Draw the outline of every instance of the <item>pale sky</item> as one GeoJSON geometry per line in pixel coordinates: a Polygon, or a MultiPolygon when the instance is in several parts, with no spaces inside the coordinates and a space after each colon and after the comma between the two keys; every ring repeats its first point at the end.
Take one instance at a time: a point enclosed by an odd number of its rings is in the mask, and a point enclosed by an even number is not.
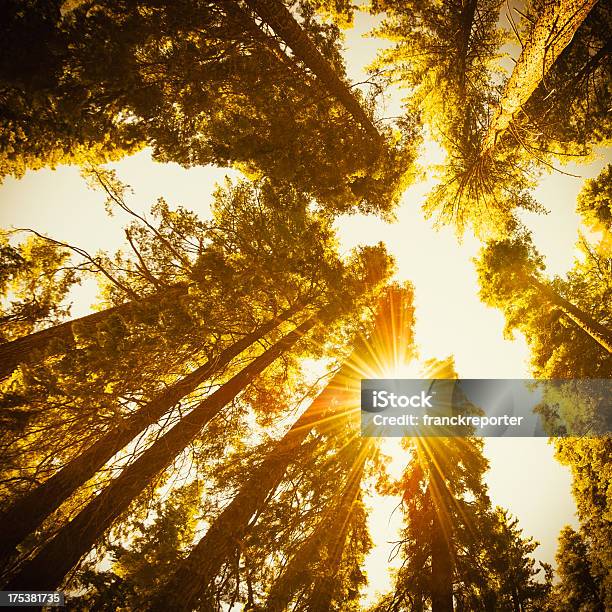
{"type": "MultiPolygon", "coordinates": [[[[398,262],[398,278],[412,280],[416,291],[416,337],[422,359],[454,355],[458,374],[465,378],[529,378],[527,344],[521,336],[510,342],[502,337],[503,317],[499,311],[485,307],[477,298],[477,282],[472,260],[481,245],[469,236],[459,245],[452,230],[434,231],[430,222],[424,221],[420,206],[434,183],[429,178],[408,188],[402,199],[395,224],[388,224],[376,218],[358,215],[339,218],[337,225],[343,251],[359,244],[373,244],[382,239],[398,262]]],[[[28,173],[21,181],[8,177],[0,187],[0,227],[28,227],[94,252],[100,249],[113,251],[123,243],[122,228],[128,219],[124,213],[109,219],[104,210],[102,194],[88,190],[76,167],[63,167],[55,171],[45,169],[28,173]]],[[[485,452],[492,465],[487,478],[493,503],[506,507],[519,518],[523,531],[541,542],[536,558],[553,563],[557,536],[563,525],[575,522],[569,471],[554,460],[552,448],[545,439],[487,439],[485,452]]],[[[546,258],[549,274],[563,274],[572,266],[580,221],[574,211],[576,198],[585,178],[595,177],[610,158],[609,150],[587,166],[566,166],[563,170],[580,175],[581,179],[553,173],[542,180],[534,196],[551,211],[548,216],[524,215],[524,221],[532,231],[537,248],[546,258]]],[[[128,203],[139,212],[146,212],[157,197],[164,196],[172,206],[183,205],[206,218],[214,185],[227,175],[238,176],[236,172],[208,167],[184,169],[175,164],[155,164],[147,151],[143,151],[110,166],[117,169],[119,178],[135,189],[128,203]]],[[[379,543],[366,564],[371,580],[369,600],[377,590],[383,592],[391,585],[385,575],[390,545],[384,543],[397,538],[398,512],[389,524],[389,515],[397,500],[371,498],[372,512],[370,521],[374,540],[379,543]]],[[[381,41],[360,38],[372,25],[372,20],[362,14],[346,39],[349,73],[353,81],[363,79],[362,67],[370,62],[381,41]]],[[[90,283],[74,294],[73,316],[84,315],[95,300],[95,289],[90,283]]],[[[426,145],[419,161],[423,166],[440,161],[440,152],[431,144],[426,145]]],[[[396,470],[402,465],[402,455],[395,446],[396,470]]],[[[389,114],[397,114],[394,101],[390,101],[389,114]]]]}

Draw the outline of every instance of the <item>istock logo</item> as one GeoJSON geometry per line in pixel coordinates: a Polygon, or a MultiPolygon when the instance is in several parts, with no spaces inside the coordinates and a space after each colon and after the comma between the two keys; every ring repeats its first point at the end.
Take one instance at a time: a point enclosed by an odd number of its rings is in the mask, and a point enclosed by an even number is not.
{"type": "Polygon", "coordinates": [[[404,408],[408,407],[419,408],[432,408],[431,402],[433,395],[426,395],[425,391],[421,391],[421,393],[416,395],[400,395],[382,390],[380,391],[373,391],[373,397],[372,404],[374,408],[380,408],[395,407],[404,408]]]}
{"type": "Polygon", "coordinates": [[[383,389],[362,389],[361,398],[361,405],[363,410],[372,413],[380,412],[388,408],[432,408],[433,394],[422,390],[418,392],[409,394],[403,393],[399,393],[383,389]]]}

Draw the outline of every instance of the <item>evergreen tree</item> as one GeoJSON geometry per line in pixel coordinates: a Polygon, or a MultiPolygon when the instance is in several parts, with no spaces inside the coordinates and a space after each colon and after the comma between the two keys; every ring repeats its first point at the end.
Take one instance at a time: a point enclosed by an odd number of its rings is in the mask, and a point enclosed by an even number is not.
{"type": "Polygon", "coordinates": [[[571,610],[601,612],[605,611],[604,602],[600,597],[601,591],[600,580],[592,575],[590,565],[590,557],[589,542],[580,534],[567,525],[561,532],[559,538],[559,547],[556,555],[557,567],[557,573],[560,579],[553,589],[551,600],[551,609],[557,612],[567,612],[571,610]]]}
{"type": "Polygon", "coordinates": [[[192,409],[193,410],[159,438],[115,479],[45,546],[31,559],[25,562],[9,580],[9,584],[19,584],[32,580],[35,575],[38,583],[58,585],[65,575],[129,506],[155,476],[165,470],[174,459],[223,408],[272,363],[290,349],[317,324],[323,321],[333,321],[336,312],[349,312],[354,299],[358,305],[363,294],[376,286],[386,274],[385,266],[362,277],[363,258],[352,268],[347,268],[345,272],[346,281],[340,301],[331,299],[323,309],[305,319],[295,329],[284,336],[192,409]]]}
{"type": "Polygon", "coordinates": [[[395,43],[390,49],[382,51],[372,68],[386,71],[391,79],[411,92],[407,102],[408,112],[419,112],[433,137],[447,151],[447,158],[439,173],[440,183],[430,194],[424,207],[427,217],[435,216],[439,224],[453,224],[461,234],[470,224],[478,234],[502,233],[513,220],[513,209],[541,210],[528,192],[534,184],[530,160],[513,146],[500,146],[496,156],[483,163],[480,144],[488,125],[490,110],[497,102],[496,84],[500,77],[493,67],[506,36],[496,27],[501,4],[498,0],[446,0],[442,2],[374,3],[373,9],[384,12],[386,17],[375,33],[390,39],[395,43]]]}
{"type": "Polygon", "coordinates": [[[612,164],[608,164],[602,171],[598,177],[594,179],[587,180],[578,197],[577,204],[577,211],[581,216],[585,225],[590,229],[603,232],[603,246],[609,243],[612,232],[612,164]]]}
{"type": "Polygon", "coordinates": [[[132,535],[129,547],[120,543],[113,545],[110,550],[113,562],[110,570],[101,572],[92,567],[84,569],[79,576],[80,585],[87,589],[85,594],[71,600],[71,607],[76,610],[114,610],[128,607],[133,609],[142,608],[152,595],[161,576],[168,572],[180,558],[181,551],[187,547],[196,533],[198,514],[200,508],[199,491],[199,482],[194,482],[172,490],[172,495],[165,503],[157,502],[154,509],[155,518],[149,526],[136,518],[130,526],[132,535]]]}
{"type": "MultiPolygon", "coordinates": [[[[482,453],[482,440],[471,435],[470,428],[465,428],[464,435],[452,437],[425,437],[405,438],[404,445],[411,451],[411,460],[401,478],[393,483],[383,478],[380,485],[384,493],[401,495],[405,524],[397,550],[404,561],[396,576],[394,592],[381,600],[374,610],[421,610],[430,609],[434,612],[460,610],[506,610],[528,609],[526,603],[544,595],[534,580],[533,560],[527,557],[535,547],[529,540],[522,539],[516,527],[501,510],[493,512],[483,479],[488,464],[482,453]]],[[[441,362],[432,361],[427,364],[429,377],[438,379],[455,378],[453,361],[449,359],[441,362]]],[[[468,414],[476,408],[453,394],[452,404],[468,414]]],[[[452,392],[454,384],[438,381],[438,398],[452,392]]]]}
{"type": "MultiPolygon", "coordinates": [[[[563,160],[589,155],[592,146],[605,142],[610,138],[610,122],[607,110],[610,106],[610,67],[609,56],[612,49],[610,30],[612,23],[612,9],[607,2],[597,2],[577,30],[569,43],[555,61],[514,120],[513,128],[523,144],[539,156],[553,154],[563,160]]],[[[543,10],[544,2],[528,2],[525,21],[528,30],[543,10]]]]}
{"type": "MultiPolygon", "coordinates": [[[[536,325],[541,326],[543,335],[550,330],[550,322],[555,321],[562,315],[572,322],[576,329],[608,353],[612,352],[612,333],[607,324],[610,315],[603,314],[603,321],[598,321],[599,316],[591,313],[597,308],[597,304],[579,298],[576,289],[581,280],[576,274],[569,283],[562,283],[560,279],[552,283],[545,281],[542,277],[544,262],[535,249],[528,234],[521,232],[508,240],[492,241],[483,249],[477,264],[481,288],[480,297],[486,304],[502,308],[506,315],[507,331],[517,328],[526,332],[536,325]],[[578,302],[574,304],[563,295],[572,298],[575,294],[578,302]]],[[[537,338],[533,337],[532,341],[538,353],[537,338]]],[[[549,347],[542,347],[542,351],[547,351],[550,359],[549,347]]]]}
{"type": "Polygon", "coordinates": [[[201,164],[234,165],[253,176],[266,176],[276,182],[286,182],[311,195],[330,210],[390,213],[409,177],[417,143],[413,121],[399,122],[396,131],[386,130],[384,146],[362,130],[342,104],[348,103],[352,112],[372,128],[371,118],[342,80],[344,69],[339,55],[337,27],[318,23],[308,2],[301,7],[302,21],[294,33],[310,52],[304,56],[286,54],[281,40],[261,22],[252,20],[247,9],[234,0],[172,3],[143,0],[139,2],[84,3],[61,16],[60,3],[12,1],[4,5],[3,57],[12,57],[23,40],[37,39],[29,48],[32,56],[18,78],[10,65],[0,72],[0,82],[9,93],[3,101],[5,121],[2,174],[22,174],[25,168],[62,163],[96,163],[150,144],[156,160],[191,166],[201,164]],[[316,73],[300,61],[318,57],[316,73]],[[325,88],[334,82],[334,92],[325,88]]]}
{"type": "MultiPolygon", "coordinates": [[[[166,609],[178,591],[183,594],[181,601],[173,604],[187,610],[194,606],[201,597],[205,602],[210,595],[211,587],[223,563],[247,533],[251,517],[259,512],[269,496],[275,491],[285,472],[289,463],[305,442],[311,431],[321,423],[322,428],[330,427],[335,420],[345,418],[346,411],[352,411],[358,395],[357,381],[365,363],[375,368],[382,354],[375,352],[382,342],[387,349],[390,338],[385,332],[394,311],[396,316],[410,310],[409,292],[398,301],[393,289],[381,301],[377,318],[371,340],[358,342],[353,354],[334,376],[325,388],[295,422],[283,437],[241,487],[238,493],[223,511],[169,580],[160,594],[151,605],[152,610],[166,609]]],[[[333,596],[333,587],[327,584],[324,593],[311,594],[312,606],[329,605],[333,596]],[[316,600],[320,595],[324,600],[316,600]]],[[[337,572],[344,543],[339,541],[332,549],[331,558],[337,572]]],[[[408,341],[412,319],[403,319],[409,328],[396,329],[394,333],[408,341]]]]}
{"type": "MultiPolygon", "coordinates": [[[[0,236],[0,294],[5,302],[0,313],[0,348],[12,339],[29,333],[43,325],[56,322],[68,314],[69,306],[64,303],[72,287],[80,281],[80,269],[70,265],[70,255],[68,251],[35,236],[28,238],[15,246],[10,243],[10,233],[2,232],[0,236]]],[[[0,357],[4,362],[5,356],[0,353],[0,357]]]]}
{"type": "Polygon", "coordinates": [[[570,1],[549,0],[542,2],[540,11],[519,57],[508,80],[482,142],[482,155],[490,155],[504,132],[510,127],[513,118],[528,100],[570,41],[595,4],[597,0],[580,0],[570,1]]]}
{"type": "Polygon", "coordinates": [[[282,38],[292,50],[296,57],[324,83],[328,91],[338,99],[374,142],[375,144],[382,145],[381,137],[371,120],[366,114],[354,95],[338,77],[333,67],[316,48],[301,29],[299,25],[281,0],[273,0],[266,2],[259,0],[246,0],[247,5],[253,10],[273,28],[276,34],[281,36],[282,38]]]}
{"type": "MultiPolygon", "coordinates": [[[[529,343],[532,357],[532,371],[535,378],[570,379],[610,379],[612,363],[609,352],[605,347],[606,330],[610,329],[610,270],[596,247],[582,239],[581,254],[565,279],[556,279],[551,283],[556,295],[560,295],[582,313],[580,317],[593,329],[603,326],[604,343],[595,340],[585,328],[574,320],[565,322],[559,315],[563,313],[548,293],[539,289],[540,284],[527,284],[525,272],[537,277],[544,264],[526,235],[512,240],[489,244],[484,250],[478,265],[483,299],[488,303],[502,308],[506,317],[507,331],[517,329],[524,333],[529,343]]],[[[606,417],[606,397],[600,408],[576,401],[576,394],[552,400],[570,400],[571,410],[563,415],[565,437],[555,439],[557,459],[571,468],[573,479],[572,489],[576,502],[581,528],[580,537],[590,540],[588,566],[594,581],[600,585],[599,598],[607,608],[610,603],[610,557],[605,543],[610,539],[606,494],[610,480],[610,435],[584,435],[592,418],[606,417]],[[598,414],[602,408],[605,414],[598,414]]],[[[548,404],[544,409],[545,416],[555,415],[559,407],[548,404]]]]}

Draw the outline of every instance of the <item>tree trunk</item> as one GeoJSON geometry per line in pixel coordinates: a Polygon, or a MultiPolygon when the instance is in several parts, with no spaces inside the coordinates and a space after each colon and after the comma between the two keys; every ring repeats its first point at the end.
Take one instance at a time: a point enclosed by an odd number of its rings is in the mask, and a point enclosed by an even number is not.
{"type": "Polygon", "coordinates": [[[292,50],[296,58],[304,64],[324,85],[339,101],[372,139],[376,143],[381,147],[382,139],[377,129],[365,112],[357,99],[346,85],[337,75],[334,69],[318,50],[281,0],[245,0],[247,6],[269,25],[274,31],[292,50]]]}
{"type": "Polygon", "coordinates": [[[192,392],[212,375],[230,363],[239,354],[296,312],[298,307],[288,310],[280,316],[262,325],[254,331],[239,340],[161,393],[113,428],[90,447],[72,460],[45,482],[19,499],[0,516],[0,561],[5,561],[14,554],[16,545],[32,532],[73,493],[99,470],[120,450],[132,441],[137,435],[156,422],[173,406],[181,399],[192,392]]]}
{"type": "Polygon", "coordinates": [[[43,353],[51,341],[56,340],[66,343],[73,342],[72,327],[75,323],[92,327],[105,320],[112,315],[127,315],[136,306],[140,304],[145,305],[159,300],[163,297],[176,298],[187,289],[183,286],[170,289],[167,293],[162,294],[158,293],[142,299],[137,302],[129,302],[81,317],[28,335],[6,343],[0,344],[0,380],[9,376],[20,364],[31,360],[35,353],[43,353]]]}
{"type": "Polygon", "coordinates": [[[306,609],[312,612],[327,612],[332,609],[331,607],[337,583],[337,578],[350,529],[350,521],[353,510],[353,506],[359,495],[365,464],[372,450],[372,440],[367,438],[362,443],[355,463],[349,475],[348,481],[339,503],[335,510],[335,515],[327,529],[327,541],[322,542],[326,548],[327,558],[323,567],[318,573],[318,578],[313,585],[306,609]]]}
{"type": "Polygon", "coordinates": [[[453,612],[453,564],[450,533],[452,528],[446,503],[449,494],[445,484],[443,476],[439,473],[439,463],[432,456],[428,468],[430,480],[429,488],[433,507],[433,524],[431,546],[431,559],[432,573],[431,592],[432,612],[453,612]]]}
{"type": "Polygon", "coordinates": [[[587,16],[598,0],[548,0],[541,14],[535,24],[507,83],[483,141],[482,155],[489,153],[494,149],[500,137],[510,125],[515,115],[527,101],[548,72],[560,54],[570,42],[578,28],[587,16]]]}
{"type": "Polygon", "coordinates": [[[596,342],[609,353],[612,353],[612,332],[602,325],[581,309],[575,306],[561,296],[546,284],[532,277],[528,277],[528,282],[539,290],[553,304],[596,342]]]}
{"type": "MultiPolygon", "coordinates": [[[[365,464],[370,456],[373,448],[372,439],[366,438],[362,443],[349,473],[346,484],[335,501],[327,509],[312,533],[299,548],[295,555],[289,561],[281,575],[273,584],[266,602],[266,609],[270,612],[281,612],[287,610],[292,597],[299,588],[309,585],[311,577],[308,568],[320,558],[322,548],[327,546],[328,560],[332,557],[335,550],[335,545],[341,545],[344,549],[344,539],[341,534],[344,525],[348,523],[352,505],[359,492],[365,464]]],[[[333,561],[328,561],[329,569],[334,565],[333,561]]],[[[315,592],[320,585],[314,585],[315,592]]]]}
{"type": "Polygon", "coordinates": [[[171,464],[175,457],[193,441],[208,422],[213,418],[270,364],[300,340],[320,320],[321,313],[309,318],[267,350],[203,401],[132,463],[96,497],[90,501],[88,505],[30,560],[25,562],[5,587],[10,590],[26,590],[35,587],[40,590],[53,590],[60,584],[65,576],[102,536],[107,529],[127,510],[131,503],[153,479],[171,464]]]}
{"type": "MultiPolygon", "coordinates": [[[[325,422],[329,426],[329,414],[338,412],[346,400],[358,398],[358,391],[354,388],[357,372],[352,360],[349,360],[277,444],[242,487],[239,492],[213,523],[205,535],[182,563],[150,607],[149,611],[162,612],[171,609],[177,612],[192,610],[199,598],[206,595],[223,564],[247,533],[251,518],[263,505],[279,484],[288,466],[302,443],[317,423],[325,422]],[[182,594],[178,600],[176,593],[182,594]]],[[[340,415],[334,414],[335,418],[344,415],[341,409],[340,415]]]]}
{"type": "Polygon", "coordinates": [[[458,62],[459,92],[460,101],[465,103],[466,95],[466,77],[467,59],[470,47],[471,35],[473,25],[477,6],[477,0],[465,0],[463,7],[460,14],[460,41],[458,62]]]}
{"type": "Polygon", "coordinates": [[[431,545],[432,580],[431,591],[432,612],[453,612],[452,568],[452,561],[448,543],[439,518],[435,514],[434,519],[434,527],[431,545]]]}

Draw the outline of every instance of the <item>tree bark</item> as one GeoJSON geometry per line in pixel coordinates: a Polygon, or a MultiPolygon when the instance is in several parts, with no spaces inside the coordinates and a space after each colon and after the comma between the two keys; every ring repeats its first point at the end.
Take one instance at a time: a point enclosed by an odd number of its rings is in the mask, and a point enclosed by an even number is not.
{"type": "Polygon", "coordinates": [[[510,125],[515,115],[527,101],[548,72],[560,54],[570,42],[578,28],[587,16],[598,0],[548,0],[541,14],[536,22],[507,83],[487,131],[483,139],[482,155],[492,152],[501,136],[510,125]]]}
{"type": "Polygon", "coordinates": [[[453,564],[449,534],[451,527],[447,509],[444,501],[448,495],[442,476],[438,473],[438,469],[436,461],[431,461],[429,468],[430,480],[430,495],[433,505],[433,517],[431,549],[431,559],[432,573],[431,594],[432,612],[453,612],[453,564]]]}
{"type": "Polygon", "coordinates": [[[0,562],[4,562],[15,553],[15,547],[28,535],[38,528],[45,518],[58,508],[77,488],[94,476],[96,472],[120,450],[133,440],[137,435],[156,422],[173,406],[181,399],[192,392],[212,375],[227,365],[238,355],[296,312],[298,307],[287,310],[280,316],[262,325],[233,344],[161,393],[113,428],[90,447],[71,461],[45,482],[19,499],[0,515],[0,562]]]}
{"type": "Polygon", "coordinates": [[[43,353],[51,341],[56,340],[67,343],[73,342],[72,326],[76,323],[92,327],[104,321],[112,315],[128,315],[133,308],[139,304],[143,305],[157,301],[166,296],[170,298],[177,297],[186,291],[185,286],[171,288],[167,293],[151,295],[137,302],[132,301],[97,312],[45,329],[35,332],[12,341],[0,344],[0,380],[8,377],[20,364],[31,360],[36,353],[43,353]]]}
{"type": "Polygon", "coordinates": [[[330,415],[337,412],[347,400],[358,398],[358,392],[355,388],[356,375],[360,376],[352,360],[348,361],[278,443],[242,487],[239,492],[213,523],[205,535],[181,564],[149,608],[150,612],[164,612],[169,609],[186,612],[192,610],[201,596],[206,596],[223,563],[228,559],[238,544],[247,534],[251,518],[260,509],[271,494],[275,491],[291,461],[302,443],[317,423],[325,422],[328,427],[330,415]],[[176,596],[177,592],[181,594],[180,601],[176,596]]]}
{"type": "Polygon", "coordinates": [[[270,364],[294,345],[313,327],[321,320],[322,312],[309,318],[267,350],[198,405],[176,425],[160,438],[135,461],[123,470],[118,478],[114,480],[32,558],[24,563],[6,585],[7,590],[26,590],[35,587],[40,590],[55,590],[68,573],[102,536],[107,529],[127,510],[131,503],[153,479],[171,464],[175,457],[193,441],[208,422],[212,419],[270,364]]]}
{"type": "Polygon", "coordinates": [[[284,4],[279,0],[245,0],[247,6],[269,25],[274,31],[292,50],[296,58],[302,62],[325,86],[338,100],[361,126],[377,145],[382,146],[382,137],[352,92],[337,75],[334,69],[318,50],[284,4]]]}
{"type": "Polygon", "coordinates": [[[546,284],[530,276],[528,282],[537,289],[556,307],[562,312],[604,349],[608,352],[612,354],[612,332],[604,326],[599,323],[581,309],[566,300],[546,284]]]}
{"type": "Polygon", "coordinates": [[[477,0],[465,0],[463,7],[461,11],[459,20],[461,25],[458,64],[459,71],[458,75],[459,79],[459,91],[460,101],[465,102],[466,96],[466,77],[467,59],[470,47],[471,34],[477,6],[477,0]]]}

